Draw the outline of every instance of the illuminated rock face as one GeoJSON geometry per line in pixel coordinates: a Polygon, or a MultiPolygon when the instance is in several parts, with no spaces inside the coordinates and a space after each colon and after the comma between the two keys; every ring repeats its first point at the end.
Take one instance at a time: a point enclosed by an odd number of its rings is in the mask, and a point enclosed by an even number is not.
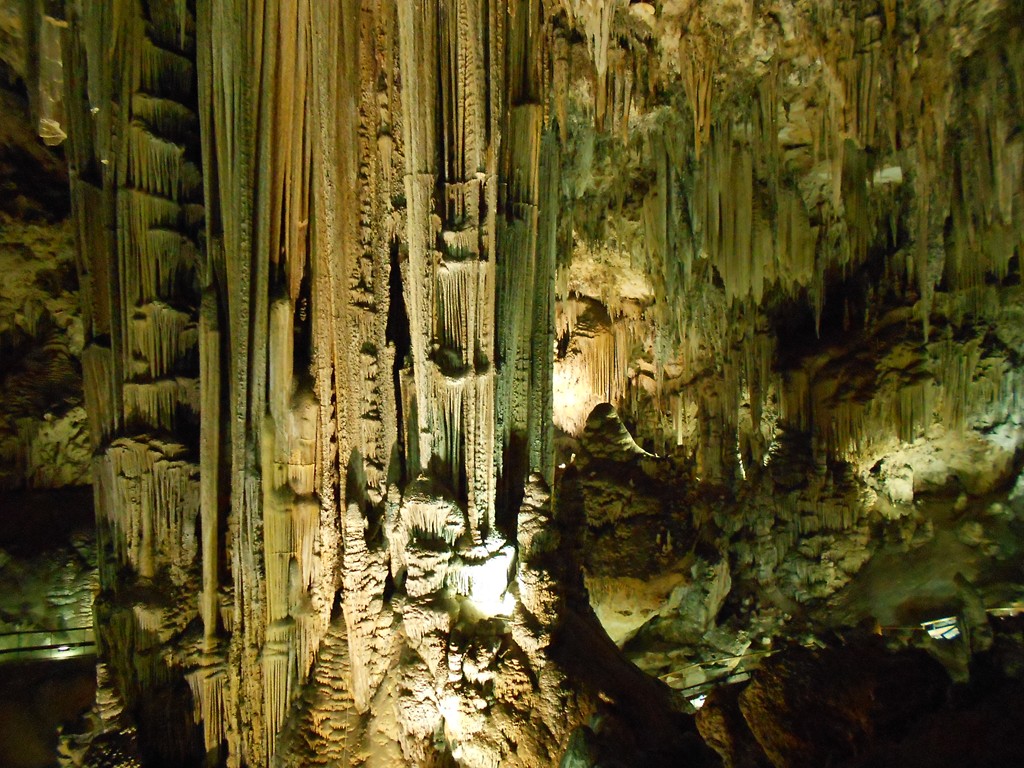
{"type": "MultiPolygon", "coordinates": [[[[48,138],[66,131],[84,316],[84,398],[90,421],[101,555],[100,634],[112,677],[153,761],[239,765],[379,764],[554,765],[601,693],[642,684],[604,667],[592,682],[552,647],[555,634],[590,638],[593,625],[573,613],[581,564],[598,613],[621,642],[654,618],[689,612],[672,630],[681,639],[707,631],[730,588],[730,563],[771,579],[805,534],[817,565],[793,564],[804,596],[831,591],[862,563],[863,545],[832,546],[867,527],[859,493],[891,507],[953,480],[978,493],[1006,478],[1021,442],[1019,247],[1023,233],[1020,99],[994,97],[1003,82],[1018,95],[1024,78],[1018,12],[1009,2],[962,4],[944,13],[932,2],[735,3],[515,2],[300,2],[69,0],[62,24],[64,102],[47,101],[48,138]],[[570,456],[594,409],[616,430],[581,451],[581,468],[629,464],[628,484],[607,476],[580,480],[583,535],[553,502],[556,427],[570,456]],[[684,508],[628,489],[684,466],[688,482],[747,488],[758,504],[684,508]],[[738,536],[735,549],[694,561],[675,551],[702,523],[658,524],[690,514],[738,536]],[[625,612],[616,601],[636,587],[645,598],[625,612]],[[620,531],[639,558],[616,551],[620,531]],[[825,574],[823,551],[841,562],[825,574]]],[[[50,37],[46,51],[48,94],[57,78],[50,37]]]]}
{"type": "Polygon", "coordinates": [[[89,483],[90,450],[80,371],[83,337],[77,297],[76,258],[69,214],[66,165],[38,139],[39,116],[45,110],[43,89],[60,104],[61,76],[42,64],[40,56],[60,66],[60,38],[51,36],[60,23],[22,2],[1,2],[0,7],[0,275],[0,435],[0,489],[51,488],[89,483]],[[26,37],[33,37],[35,58],[31,68],[26,60],[26,37]],[[24,85],[24,91],[12,86],[19,82],[24,85]]]}
{"type": "Polygon", "coordinates": [[[566,388],[555,395],[555,425],[578,437],[593,404],[611,401],[643,444],[662,453],[686,451],[696,459],[700,477],[730,484],[754,463],[763,464],[780,429],[808,434],[820,463],[847,459],[867,468],[901,444],[928,438],[936,424],[959,435],[965,428],[986,435],[993,456],[1021,445],[1019,399],[1014,323],[1020,306],[1016,261],[1022,224],[1019,196],[1024,168],[1013,127],[1022,124],[1020,108],[993,95],[1020,82],[1019,9],[999,1],[939,7],[936,3],[783,2],[764,10],[756,4],[711,0],[695,3],[631,4],[567,3],[588,43],[569,52],[572,72],[592,67],[592,81],[554,94],[568,129],[564,166],[563,218],[573,220],[573,259],[560,264],[557,378],[566,388]]]}
{"type": "Polygon", "coordinates": [[[71,160],[86,311],[85,384],[94,440],[98,519],[107,548],[97,612],[106,626],[104,648],[148,753],[174,763],[203,752],[230,765],[307,764],[332,727],[350,729],[351,740],[336,760],[423,763],[445,753],[471,765],[551,765],[581,714],[575,696],[545,652],[558,608],[558,585],[541,564],[520,584],[516,519],[548,521],[554,461],[550,415],[558,146],[546,125],[542,97],[549,53],[538,2],[507,9],[473,1],[449,4],[277,3],[256,9],[245,3],[70,4],[65,64],[70,72],[71,160]],[[300,697],[305,683],[346,691],[326,702],[300,697]],[[172,717],[155,718],[155,700],[165,701],[172,717]]]}

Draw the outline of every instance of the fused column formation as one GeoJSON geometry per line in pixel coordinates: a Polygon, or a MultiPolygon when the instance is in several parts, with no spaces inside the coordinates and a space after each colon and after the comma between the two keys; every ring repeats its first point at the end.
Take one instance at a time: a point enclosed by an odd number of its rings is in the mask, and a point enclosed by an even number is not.
{"type": "MultiPolygon", "coordinates": [[[[474,743],[484,715],[476,701],[493,678],[511,674],[517,694],[491,702],[499,719],[524,706],[541,737],[521,760],[544,765],[568,731],[523,683],[521,665],[544,668],[543,644],[519,631],[515,611],[516,511],[531,471],[553,478],[550,409],[558,152],[542,104],[547,42],[537,0],[506,8],[477,0],[442,3],[256,3],[245,0],[137,3],[121,0],[92,15],[75,6],[65,46],[80,252],[90,343],[85,356],[87,394],[98,454],[97,509],[111,552],[103,567],[104,605],[117,619],[105,643],[131,711],[154,750],[203,751],[214,764],[270,765],[310,704],[301,695],[323,642],[346,644],[342,703],[351,716],[395,725],[406,760],[426,760],[436,733],[446,733],[447,748],[498,762],[516,749],[508,738],[474,743]],[[192,702],[160,726],[145,705],[154,690],[185,678],[192,702]],[[501,642],[517,649],[514,661],[494,655],[501,642]],[[492,669],[461,662],[479,651],[492,669]],[[480,622],[485,639],[458,635],[480,622]],[[169,583],[188,599],[158,595],[169,583]],[[144,646],[147,663],[131,659],[144,646]]],[[[528,588],[550,624],[553,583],[528,588]]],[[[551,670],[544,685],[562,685],[551,670]]]]}

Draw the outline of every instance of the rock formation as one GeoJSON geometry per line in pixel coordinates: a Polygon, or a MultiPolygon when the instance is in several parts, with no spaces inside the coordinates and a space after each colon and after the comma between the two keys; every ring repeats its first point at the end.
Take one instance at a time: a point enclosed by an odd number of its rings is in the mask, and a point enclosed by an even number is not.
{"type": "MultiPolygon", "coordinates": [[[[29,0],[0,4],[3,77],[23,87],[34,132],[67,156],[81,319],[63,312],[74,287],[0,239],[0,254],[36,287],[0,292],[0,355],[17,359],[22,372],[1,378],[0,449],[16,486],[79,483],[89,454],[98,526],[101,731],[132,734],[147,765],[326,765],[592,765],[617,750],[633,765],[707,761],[679,694],[708,683],[707,667],[738,675],[794,614],[802,620],[854,579],[888,533],[911,549],[935,534],[915,502],[930,493],[985,495],[1013,480],[1024,445],[1021,249],[1024,242],[1024,15],[1013,0],[660,0],[260,0],[29,0]]],[[[730,759],[789,764],[764,719],[743,709],[771,686],[756,683],[702,716],[708,741],[730,759]]],[[[0,195],[5,215],[31,218],[37,198],[0,195]]],[[[993,544],[981,523],[960,536],[979,550],[993,544]]],[[[38,146],[12,166],[49,162],[38,146]]]]}
{"type": "MultiPolygon", "coordinates": [[[[21,79],[26,73],[21,36],[21,15],[7,3],[0,5],[0,40],[0,174],[0,322],[0,489],[52,488],[89,483],[90,462],[89,436],[82,392],[81,359],[83,343],[74,247],[68,216],[67,169],[58,153],[39,142],[31,121],[35,91],[25,95],[5,86],[8,79],[21,79]]],[[[46,33],[49,55],[60,61],[60,38],[51,24],[46,33]]],[[[60,105],[61,81],[43,78],[46,87],[60,105]]]]}
{"type": "Polygon", "coordinates": [[[472,765],[551,764],[577,718],[576,698],[544,652],[557,611],[558,585],[542,578],[517,584],[517,519],[549,518],[553,452],[550,412],[558,149],[541,100],[552,46],[536,1],[507,9],[473,1],[448,4],[304,3],[115,3],[98,8],[68,4],[65,60],[72,180],[86,317],[85,386],[96,455],[94,469],[104,560],[97,614],[108,627],[103,647],[151,759],[174,763],[198,752],[233,766],[306,759],[299,742],[321,734],[321,723],[345,717],[360,734],[343,756],[351,762],[429,761],[444,753],[472,765]],[[310,677],[348,692],[302,736],[288,718],[302,718],[300,694],[310,677]],[[156,718],[152,701],[165,701],[173,716],[156,718]],[[323,675],[337,657],[339,681],[323,675]]]}

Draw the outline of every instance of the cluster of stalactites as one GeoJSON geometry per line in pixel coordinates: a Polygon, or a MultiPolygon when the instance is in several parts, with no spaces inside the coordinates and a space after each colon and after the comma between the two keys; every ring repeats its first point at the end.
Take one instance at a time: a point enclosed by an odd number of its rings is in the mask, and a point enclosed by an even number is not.
{"type": "MultiPolygon", "coordinates": [[[[505,8],[468,0],[444,8],[406,4],[263,3],[153,2],[143,6],[119,0],[88,14],[75,2],[72,43],[84,49],[74,112],[76,165],[92,175],[75,181],[80,211],[79,231],[91,344],[84,357],[87,401],[95,423],[100,508],[114,533],[117,567],[105,569],[105,586],[116,592],[127,569],[155,582],[169,569],[176,586],[198,587],[203,642],[166,654],[167,664],[183,664],[206,748],[234,764],[266,764],[314,659],[340,589],[353,707],[365,713],[392,661],[397,646],[387,590],[390,556],[409,571],[408,596],[431,598],[408,610],[405,635],[441,681],[451,616],[435,605],[456,596],[489,604],[506,596],[515,561],[514,549],[495,534],[497,468],[508,445],[525,433],[533,470],[552,456],[542,436],[549,404],[555,212],[540,207],[557,199],[557,175],[541,180],[541,154],[556,175],[557,146],[542,143],[545,115],[534,45],[540,45],[541,4],[525,2],[506,18],[505,8]],[[408,477],[425,470],[441,487],[424,506],[399,505],[402,469],[408,477]],[[411,349],[397,377],[394,321],[410,323],[411,349]],[[121,434],[136,431],[200,436],[193,446],[121,434]],[[396,393],[415,449],[400,455],[396,393]],[[379,514],[395,531],[392,553],[369,522],[379,514]],[[456,496],[440,522],[432,504],[456,496]],[[515,286],[500,303],[498,281],[515,286]],[[499,343],[509,362],[498,369],[499,343]]],[[[194,605],[139,605],[118,620],[110,646],[130,655],[136,628],[172,644],[193,616],[194,605]]],[[[426,742],[409,721],[400,737],[410,756],[426,742]]]]}
{"type": "MultiPolygon", "coordinates": [[[[962,380],[979,379],[974,367],[959,373],[933,360],[924,369],[873,378],[868,392],[854,384],[811,397],[799,371],[781,378],[745,362],[746,337],[763,336],[766,330],[757,317],[766,302],[807,301],[819,332],[829,290],[886,251],[885,278],[900,299],[915,305],[927,339],[937,290],[975,292],[989,280],[1005,281],[1024,240],[1021,204],[1024,162],[1019,99],[996,97],[1006,90],[1019,95],[1024,79],[1020,33],[1006,9],[955,7],[934,14],[917,3],[820,3],[811,13],[797,3],[779,8],[777,16],[759,18],[753,5],[741,19],[727,9],[704,5],[681,14],[661,8],[648,20],[651,79],[679,85],[686,109],[634,122],[646,142],[623,137],[652,172],[639,219],[643,234],[636,249],[647,263],[657,301],[647,314],[652,319],[654,400],[667,412],[676,441],[724,440],[723,457],[731,455],[735,421],[759,420],[765,399],[777,398],[789,426],[815,432],[823,456],[847,456],[875,441],[919,436],[939,411],[961,424],[962,380]],[[690,413],[725,422],[710,433],[695,427],[690,413]],[[726,21],[739,24],[730,40],[720,37],[726,21]],[[683,24],[679,39],[658,31],[683,24]],[[699,386],[709,376],[723,387],[699,386]]],[[[595,72],[609,71],[619,46],[632,57],[644,54],[629,32],[637,14],[613,3],[572,3],[567,16],[585,36],[595,72]]],[[[894,291],[867,290],[862,316],[853,317],[849,298],[842,312],[844,330],[873,323],[894,291]]],[[[594,348],[584,366],[605,370],[609,354],[594,348]]],[[[579,387],[562,373],[563,399],[579,387]]],[[[604,92],[600,77],[591,84],[599,101],[604,92]]],[[[629,231],[632,221],[608,228],[609,232],[629,231]]]]}
{"type": "Polygon", "coordinates": [[[184,584],[196,565],[195,519],[199,503],[195,446],[180,445],[175,437],[157,441],[151,435],[188,434],[199,412],[197,300],[195,290],[198,234],[203,225],[200,172],[189,152],[189,136],[195,124],[194,71],[189,56],[194,29],[187,13],[168,15],[161,6],[148,10],[148,18],[122,4],[88,13],[76,2],[67,7],[76,31],[68,46],[77,86],[70,90],[69,114],[75,129],[68,149],[78,224],[79,263],[85,308],[87,346],[82,358],[86,398],[97,456],[97,506],[115,533],[118,563],[149,579],[167,568],[177,583],[184,584]],[[115,134],[124,141],[115,153],[111,144],[115,134]]]}
{"type": "Polygon", "coordinates": [[[115,552],[119,566],[131,568],[140,578],[153,579],[165,568],[176,584],[183,585],[188,581],[196,557],[198,545],[195,534],[195,524],[199,511],[199,487],[197,466],[182,458],[188,453],[184,446],[136,439],[121,438],[114,441],[97,460],[94,467],[97,505],[114,532],[115,552]]]}
{"type": "MultiPolygon", "coordinates": [[[[860,338],[846,348],[835,347],[787,373],[781,391],[780,411],[787,424],[813,435],[818,456],[862,460],[890,449],[895,441],[910,443],[925,435],[937,423],[948,433],[957,434],[971,428],[984,430],[1013,418],[1022,385],[1007,361],[1014,353],[969,324],[961,325],[953,313],[943,317],[944,329],[923,345],[909,331],[910,310],[896,310],[880,320],[873,339],[860,338]]],[[[993,291],[986,312],[993,322],[1013,322],[1014,315],[1000,316],[993,291]]],[[[970,301],[970,296],[965,294],[944,301],[945,314],[970,301]]]]}
{"type": "Polygon", "coordinates": [[[554,391],[554,425],[570,435],[580,435],[590,413],[597,404],[605,402],[618,406],[626,400],[631,385],[633,352],[644,340],[648,327],[637,311],[612,318],[592,303],[570,295],[559,302],[555,323],[556,337],[569,340],[564,353],[559,354],[553,365],[554,391]]]}
{"type": "Polygon", "coordinates": [[[483,37],[481,23],[494,24],[486,9],[472,2],[458,4],[450,14],[439,14],[436,8],[404,9],[399,14],[404,107],[412,119],[406,120],[409,261],[403,277],[411,334],[420,468],[436,467],[454,493],[467,504],[471,534],[477,540],[493,527],[496,482],[494,448],[495,424],[495,242],[497,198],[497,117],[501,112],[502,85],[499,68],[485,70],[486,55],[501,61],[500,38],[483,37]],[[421,55],[440,56],[442,78],[421,67],[421,55]],[[435,201],[433,191],[440,184],[440,200],[435,201]],[[444,122],[425,118],[440,113],[444,122]]]}
{"type": "MultiPolygon", "coordinates": [[[[100,534],[112,543],[112,553],[100,557],[100,574],[110,626],[98,627],[109,661],[133,682],[121,691],[130,710],[151,687],[166,684],[171,667],[184,663],[175,642],[199,611],[205,627],[231,626],[216,580],[204,579],[205,571],[216,573],[217,522],[206,519],[218,495],[216,479],[196,457],[203,452],[194,436],[202,415],[215,420],[218,397],[210,395],[199,373],[210,359],[209,324],[200,322],[200,284],[205,222],[202,173],[199,162],[194,20],[188,3],[133,3],[120,1],[102,4],[68,3],[63,66],[68,75],[66,112],[86,346],[83,356],[83,376],[93,441],[96,506],[100,534]],[[170,594],[200,593],[200,600],[174,605],[163,597],[170,594]],[[153,653],[160,644],[176,648],[174,653],[153,653]]],[[[204,721],[206,747],[215,750],[224,736],[223,666],[212,656],[190,678],[196,693],[196,717],[204,721]]],[[[189,727],[185,712],[180,722],[162,723],[169,730],[189,727]]]]}

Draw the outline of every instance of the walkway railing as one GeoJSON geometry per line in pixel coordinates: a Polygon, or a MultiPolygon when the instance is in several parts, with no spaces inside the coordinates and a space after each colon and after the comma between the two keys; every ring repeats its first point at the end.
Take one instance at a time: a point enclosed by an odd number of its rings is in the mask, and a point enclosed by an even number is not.
{"type": "Polygon", "coordinates": [[[95,642],[93,626],[83,626],[70,628],[14,631],[10,632],[0,632],[0,664],[28,660],[60,660],[95,654],[95,642]]]}

